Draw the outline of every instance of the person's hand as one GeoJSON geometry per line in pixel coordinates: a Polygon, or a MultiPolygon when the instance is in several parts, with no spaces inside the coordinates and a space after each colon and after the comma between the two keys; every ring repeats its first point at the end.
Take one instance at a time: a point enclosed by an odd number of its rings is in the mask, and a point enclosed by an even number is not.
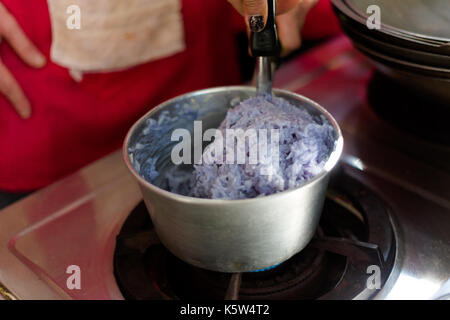
{"type": "MultiPolygon", "coordinates": [[[[301,32],[305,19],[307,13],[319,0],[276,0],[276,8],[278,33],[282,48],[282,55],[285,55],[301,46],[301,32]]],[[[247,31],[258,32],[264,29],[267,18],[267,0],[227,0],[244,16],[247,26],[247,31]]]]}
{"type": "MultiPolygon", "coordinates": [[[[4,39],[7,41],[24,62],[33,67],[38,68],[43,67],[46,62],[45,58],[27,37],[18,24],[15,19],[0,1],[0,42],[4,39]]],[[[30,117],[31,113],[31,107],[29,102],[21,88],[13,76],[0,59],[0,94],[3,94],[11,103],[20,116],[25,119],[30,117]]]]}

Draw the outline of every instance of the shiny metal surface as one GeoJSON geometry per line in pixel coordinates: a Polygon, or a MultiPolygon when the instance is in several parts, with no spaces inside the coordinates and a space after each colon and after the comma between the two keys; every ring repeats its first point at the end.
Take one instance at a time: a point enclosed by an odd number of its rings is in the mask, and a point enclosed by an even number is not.
{"type": "Polygon", "coordinates": [[[123,299],[114,279],[112,259],[115,243],[115,237],[129,213],[142,199],[139,189],[123,163],[120,151],[116,152],[49,186],[0,211],[0,281],[9,292],[19,299],[123,299]],[[78,265],[81,271],[81,290],[69,290],[66,281],[70,275],[66,271],[69,265],[78,265]]]}
{"type": "Polygon", "coordinates": [[[431,41],[450,42],[450,18],[449,20],[450,4],[448,0],[411,0],[403,1],[381,0],[345,0],[349,7],[351,8],[362,17],[367,17],[367,8],[372,5],[379,6],[382,16],[383,28],[402,36],[408,36],[431,41]]]}
{"type": "Polygon", "coordinates": [[[257,61],[257,65],[256,78],[257,79],[256,84],[257,92],[261,94],[272,95],[272,65],[269,57],[258,57],[257,61]]]}
{"type": "Polygon", "coordinates": [[[313,65],[292,63],[287,67],[278,71],[278,75],[286,75],[280,83],[317,101],[333,114],[340,124],[346,142],[342,159],[344,164],[350,168],[353,176],[375,191],[392,207],[394,214],[393,219],[398,247],[394,268],[385,286],[376,299],[431,299],[434,294],[450,276],[450,146],[430,143],[412,136],[386,123],[373,112],[367,100],[367,87],[374,71],[364,58],[353,50],[346,39],[342,39],[332,47],[327,47],[330,53],[317,49],[313,65]],[[294,74],[311,73],[318,69],[321,73],[315,75],[314,79],[303,82],[294,74]],[[323,68],[324,62],[328,68],[323,68]]]}
{"type": "Polygon", "coordinates": [[[429,70],[424,66],[411,63],[378,53],[356,42],[355,45],[360,51],[368,56],[375,67],[381,72],[399,83],[412,90],[416,90],[434,101],[440,101],[442,105],[450,105],[450,69],[445,70],[446,76],[443,76],[444,73],[439,70],[429,70]]]}
{"type": "MultiPolygon", "coordinates": [[[[304,184],[294,189],[263,197],[239,200],[202,199],[183,196],[163,190],[143,179],[135,169],[130,160],[129,147],[135,144],[142,131],[148,118],[157,117],[158,113],[167,110],[170,114],[179,105],[190,104],[199,108],[199,114],[205,114],[204,118],[199,118],[204,128],[217,128],[222,120],[223,116],[236,98],[241,100],[255,95],[255,88],[243,87],[225,87],[208,89],[190,93],[170,100],[160,105],[142,117],[130,130],[125,141],[123,150],[125,163],[136,178],[140,185],[145,202],[160,240],[174,255],[193,265],[214,271],[229,272],[242,272],[258,270],[278,264],[293,256],[308,244],[316,230],[320,217],[330,172],[338,161],[343,147],[343,141],[338,124],[328,112],[316,103],[300,95],[277,89],[273,90],[273,94],[289,101],[294,105],[305,109],[314,116],[324,116],[335,129],[336,137],[334,148],[322,172],[304,184]],[[202,110],[211,110],[222,117],[211,117],[209,113],[202,110]]],[[[171,147],[165,151],[170,155],[171,147]]]]}
{"type": "Polygon", "coordinates": [[[5,286],[0,283],[0,300],[17,300],[17,297],[12,294],[5,286]]]}
{"type": "MultiPolygon", "coordinates": [[[[382,289],[375,299],[435,299],[448,296],[450,289],[448,282],[450,273],[450,147],[431,143],[411,136],[389,125],[375,115],[366,99],[368,83],[372,76],[373,69],[353,48],[346,38],[340,37],[281,67],[273,86],[300,93],[317,101],[337,119],[344,135],[345,145],[341,163],[352,176],[376,192],[391,207],[398,247],[393,271],[382,289]]],[[[123,299],[113,274],[113,255],[116,237],[124,221],[134,207],[142,200],[138,185],[123,163],[120,151],[94,163],[74,174],[0,211],[0,281],[6,289],[19,299],[123,299]],[[66,269],[68,264],[79,264],[82,271],[81,290],[68,290],[66,269]],[[64,245],[55,246],[58,242],[64,245]]],[[[354,299],[366,298],[356,295],[354,299]]]]}
{"type": "MultiPolygon", "coordinates": [[[[353,12],[340,0],[334,0],[334,5],[343,30],[352,40],[356,48],[370,58],[376,68],[389,77],[412,90],[417,90],[430,99],[441,102],[441,104],[450,104],[450,55],[434,53],[424,48],[420,49],[411,49],[409,45],[401,42],[401,36],[398,41],[389,39],[377,38],[377,32],[368,32],[364,19],[356,19],[353,12]]],[[[402,13],[407,14],[411,11],[423,11],[424,2],[420,1],[411,1],[408,5],[385,1],[375,1],[383,8],[383,22],[389,21],[389,16],[402,13]],[[398,13],[391,11],[396,8],[398,13]]],[[[436,0],[432,2],[431,14],[439,14],[434,10],[442,6],[449,6],[447,1],[436,0]]],[[[369,6],[368,1],[346,1],[352,3],[360,9],[369,6]]],[[[399,19],[403,21],[413,25],[416,21],[404,19],[399,19]]],[[[441,25],[441,32],[448,32],[441,25]]],[[[384,23],[382,30],[388,28],[384,23]]]]}
{"type": "MultiPolygon", "coordinates": [[[[448,24],[441,12],[436,12],[437,6],[433,4],[434,8],[427,9],[421,4],[418,5],[416,0],[409,0],[399,5],[397,2],[388,1],[377,1],[378,3],[371,3],[365,0],[332,0],[333,6],[346,15],[351,23],[356,22],[358,28],[365,27],[370,35],[381,40],[413,49],[447,55],[450,53],[448,43],[449,40],[444,37],[434,37],[440,33],[448,33],[448,24]],[[380,9],[381,19],[380,29],[375,29],[367,30],[366,26],[368,15],[367,10],[372,10],[371,5],[375,5],[380,9]],[[432,23],[432,28],[429,23],[421,24],[416,22],[424,18],[433,20],[433,15],[436,23],[432,23]],[[412,32],[414,25],[425,30],[429,35],[412,32]],[[420,19],[407,19],[407,16],[420,13],[420,19]],[[405,28],[401,29],[393,26],[398,23],[404,24],[405,28]],[[395,7],[396,12],[392,11],[390,7],[395,7]],[[394,16],[398,14],[402,16],[401,18],[394,16]]],[[[444,6],[448,6],[447,0],[435,0],[444,6]]]]}

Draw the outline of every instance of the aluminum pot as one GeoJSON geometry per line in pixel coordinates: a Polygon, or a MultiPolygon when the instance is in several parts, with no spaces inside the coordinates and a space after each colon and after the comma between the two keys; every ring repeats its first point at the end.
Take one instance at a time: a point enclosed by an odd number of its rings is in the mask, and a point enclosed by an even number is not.
{"type": "MultiPolygon", "coordinates": [[[[165,247],[182,260],[195,266],[210,270],[224,272],[246,272],[259,270],[273,266],[283,262],[302,250],[309,243],[315,232],[320,218],[330,173],[338,161],[343,150],[343,138],[337,122],[326,110],[316,103],[300,95],[282,90],[274,89],[274,95],[285,99],[297,107],[304,108],[319,122],[322,115],[333,127],[335,131],[334,147],[322,172],[299,187],[271,195],[257,198],[236,200],[202,199],[175,194],[145,180],[136,166],[133,149],[146,127],[149,118],[158,119],[162,112],[175,116],[179,106],[189,104],[200,115],[197,120],[203,120],[203,130],[218,127],[225,116],[228,109],[239,101],[256,95],[254,87],[235,86],[214,88],[192,92],[172,99],[161,104],[146,114],[131,127],[124,142],[123,151],[125,163],[138,182],[157,234],[165,247]]],[[[156,169],[162,172],[170,161],[170,143],[151,151],[159,154],[160,161],[156,164],[156,169]]],[[[155,137],[159,142],[171,138],[167,137],[155,137]]],[[[193,129],[186,124],[186,128],[193,129]]],[[[180,122],[175,125],[179,128],[180,122]]]]}

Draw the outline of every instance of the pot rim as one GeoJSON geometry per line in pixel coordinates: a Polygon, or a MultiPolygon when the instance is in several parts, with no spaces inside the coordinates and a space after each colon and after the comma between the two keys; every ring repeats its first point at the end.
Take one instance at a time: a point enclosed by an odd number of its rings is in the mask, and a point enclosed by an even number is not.
{"type": "Polygon", "coordinates": [[[247,86],[221,86],[204,89],[194,91],[174,97],[161,103],[152,109],[135,122],[126,135],[122,148],[122,156],[127,167],[141,185],[147,188],[161,196],[184,203],[194,203],[200,205],[220,205],[243,204],[250,204],[256,201],[266,200],[270,200],[285,196],[295,192],[300,189],[313,184],[328,174],[335,166],[341,157],[344,142],[341,130],[337,122],[327,110],[314,101],[299,94],[289,91],[281,89],[273,89],[274,94],[281,93],[290,96],[298,100],[305,102],[315,108],[328,119],[338,135],[335,141],[335,148],[331,153],[321,172],[311,179],[300,185],[294,188],[286,190],[262,197],[230,200],[231,199],[218,199],[198,198],[177,194],[163,189],[149,182],[137,173],[130,161],[129,157],[128,148],[129,141],[138,126],[149,117],[166,106],[180,100],[203,94],[219,92],[220,91],[256,91],[255,87],[247,86]]]}

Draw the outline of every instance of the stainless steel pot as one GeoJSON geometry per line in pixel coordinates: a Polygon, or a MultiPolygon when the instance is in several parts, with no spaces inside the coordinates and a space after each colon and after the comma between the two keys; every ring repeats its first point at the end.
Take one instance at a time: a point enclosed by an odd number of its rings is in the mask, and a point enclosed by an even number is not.
{"type": "MultiPolygon", "coordinates": [[[[274,89],[274,95],[286,99],[294,105],[307,110],[319,120],[321,115],[335,128],[335,144],[323,171],[305,184],[294,189],[263,197],[239,200],[202,199],[184,196],[169,192],[145,180],[137,171],[134,165],[134,154],[130,152],[147,126],[147,118],[157,119],[163,110],[174,116],[179,106],[187,103],[197,110],[203,123],[203,130],[218,127],[231,105],[256,94],[254,87],[235,86],[207,89],[186,94],[175,98],[161,104],[138,120],[129,131],[124,144],[123,151],[125,163],[139,183],[143,197],[160,240],[173,254],[186,262],[199,267],[215,271],[228,272],[245,272],[258,270],[279,264],[300,251],[308,244],[316,230],[320,217],[330,173],[342,153],[343,139],[338,124],[328,112],[316,103],[300,95],[286,91],[274,89]]],[[[157,170],[165,171],[171,151],[170,147],[157,148],[161,155],[160,159],[167,159],[157,163],[157,170]]],[[[168,137],[157,137],[159,141],[168,137]]]]}

